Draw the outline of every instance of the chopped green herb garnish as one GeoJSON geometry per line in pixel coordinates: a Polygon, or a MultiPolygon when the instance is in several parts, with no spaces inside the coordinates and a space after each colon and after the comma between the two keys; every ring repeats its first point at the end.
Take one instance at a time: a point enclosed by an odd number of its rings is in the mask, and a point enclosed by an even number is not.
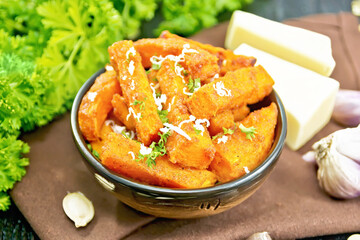
{"type": "Polygon", "coordinates": [[[217,138],[222,136],[226,134],[233,134],[234,132],[235,131],[229,128],[230,129],[228,129],[224,127],[223,128],[223,134],[219,134],[212,137],[212,140],[218,139],[217,138]]]}
{"type": "Polygon", "coordinates": [[[158,109],[158,114],[160,118],[160,120],[164,123],[168,123],[169,121],[168,116],[167,118],[168,112],[167,110],[163,110],[159,111],[158,109]]]}
{"type": "Polygon", "coordinates": [[[257,134],[256,129],[257,128],[251,127],[248,128],[246,127],[242,124],[240,124],[239,127],[242,132],[246,133],[246,139],[252,140],[253,137],[254,139],[256,132],[257,134]]]}
{"type": "Polygon", "coordinates": [[[159,63],[153,63],[152,65],[152,69],[155,70],[159,70],[161,66],[161,64],[159,63]]]}
{"type": "Polygon", "coordinates": [[[192,93],[197,89],[201,87],[201,85],[200,78],[194,79],[194,80],[191,78],[189,78],[189,83],[187,85],[189,92],[192,93]]]}
{"type": "Polygon", "coordinates": [[[195,133],[198,135],[202,133],[202,131],[194,127],[195,133]]]}
{"type": "Polygon", "coordinates": [[[130,56],[134,56],[133,52],[129,52],[128,56],[127,57],[127,61],[131,60],[130,59],[130,56]]]}
{"type": "Polygon", "coordinates": [[[125,138],[130,139],[130,134],[125,131],[122,131],[121,133],[125,138]]]}
{"type": "Polygon", "coordinates": [[[161,97],[161,93],[160,92],[156,92],[156,96],[157,98],[161,97]]]}
{"type": "Polygon", "coordinates": [[[147,70],[146,69],[146,74],[149,74],[151,72],[151,68],[147,70]]]}
{"type": "Polygon", "coordinates": [[[98,158],[100,157],[98,152],[97,151],[93,149],[93,151],[92,152],[95,157],[98,158]]]}
{"type": "Polygon", "coordinates": [[[90,151],[92,151],[92,147],[90,143],[88,143],[87,146],[90,151]]]}
{"type": "Polygon", "coordinates": [[[99,158],[99,153],[94,149],[92,147],[90,143],[88,143],[87,146],[90,152],[92,152],[93,155],[97,158],[99,158]]]}
{"type": "Polygon", "coordinates": [[[147,98],[145,98],[144,101],[135,100],[134,102],[129,105],[135,105],[133,106],[137,105],[140,105],[140,110],[143,110],[145,106],[145,102],[147,98]]]}
{"type": "Polygon", "coordinates": [[[164,133],[158,133],[159,137],[160,135],[160,140],[157,142],[152,142],[149,147],[150,148],[152,149],[151,153],[149,154],[144,155],[140,153],[139,152],[138,157],[136,160],[137,161],[143,160],[146,158],[145,162],[147,165],[147,166],[151,168],[156,165],[156,158],[159,156],[164,156],[166,153],[167,152],[165,146],[167,140],[171,133],[169,130],[168,132],[164,133]]]}
{"type": "Polygon", "coordinates": [[[218,139],[217,138],[223,135],[219,134],[214,136],[213,135],[212,140],[218,139]]]}
{"type": "Polygon", "coordinates": [[[183,74],[185,77],[188,76],[188,72],[185,70],[183,70],[183,74]]]}
{"type": "Polygon", "coordinates": [[[227,129],[224,127],[223,128],[224,134],[233,134],[234,132],[234,130],[230,129],[231,128],[227,129]]]}

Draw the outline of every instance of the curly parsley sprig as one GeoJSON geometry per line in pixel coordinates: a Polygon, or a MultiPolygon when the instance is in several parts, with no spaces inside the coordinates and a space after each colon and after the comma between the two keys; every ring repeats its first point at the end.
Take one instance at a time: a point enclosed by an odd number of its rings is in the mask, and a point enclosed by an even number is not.
{"type": "Polygon", "coordinates": [[[234,130],[230,128],[228,129],[224,127],[223,128],[223,134],[219,134],[212,137],[212,140],[218,139],[217,138],[222,136],[226,134],[230,134],[230,135],[234,133],[234,130]]]}
{"type": "Polygon", "coordinates": [[[166,143],[168,138],[171,134],[171,133],[169,130],[168,132],[162,133],[158,133],[159,137],[160,135],[160,140],[157,142],[152,142],[149,147],[152,150],[151,153],[145,155],[140,153],[138,155],[137,161],[141,161],[145,160],[145,162],[147,165],[147,166],[151,168],[156,165],[156,158],[160,156],[164,156],[167,152],[165,146],[166,143]]]}
{"type": "Polygon", "coordinates": [[[239,127],[242,132],[246,134],[246,139],[252,140],[255,136],[256,133],[257,135],[256,128],[252,126],[253,127],[248,127],[248,128],[246,127],[242,124],[240,124],[239,127]]]}

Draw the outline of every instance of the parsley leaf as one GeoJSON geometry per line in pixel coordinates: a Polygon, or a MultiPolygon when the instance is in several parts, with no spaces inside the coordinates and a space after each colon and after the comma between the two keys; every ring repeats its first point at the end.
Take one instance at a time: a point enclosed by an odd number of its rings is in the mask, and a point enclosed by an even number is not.
{"type": "Polygon", "coordinates": [[[218,17],[223,15],[224,12],[231,12],[244,6],[252,2],[252,0],[214,0],[206,1],[205,5],[203,1],[191,0],[163,0],[161,6],[164,19],[160,24],[158,28],[154,31],[156,36],[160,34],[162,30],[169,30],[170,32],[179,34],[185,36],[189,36],[199,31],[204,28],[208,28],[218,23],[218,17]]]}
{"type": "Polygon", "coordinates": [[[164,133],[158,133],[159,137],[160,135],[160,140],[156,143],[157,142],[152,142],[149,147],[150,148],[152,149],[151,153],[149,154],[144,155],[140,153],[138,155],[138,159],[137,157],[136,161],[144,160],[146,158],[145,162],[147,165],[147,166],[151,168],[156,165],[156,158],[159,156],[164,156],[167,152],[165,146],[167,140],[171,133],[169,130],[168,132],[164,133]]]}
{"type": "Polygon", "coordinates": [[[230,128],[228,129],[224,127],[222,128],[223,130],[223,134],[220,134],[222,133],[216,135],[212,137],[212,140],[214,140],[220,137],[221,137],[226,134],[230,134],[230,135],[234,133],[234,130],[230,129],[230,128]]]}
{"type": "Polygon", "coordinates": [[[28,153],[30,149],[28,145],[20,140],[16,140],[16,136],[9,136],[0,138],[0,154],[1,158],[0,171],[0,210],[4,211],[7,210],[10,204],[10,198],[6,192],[14,186],[15,182],[20,181],[26,172],[25,168],[29,163],[29,158],[21,158],[22,154],[28,153]]]}
{"type": "Polygon", "coordinates": [[[189,92],[192,93],[197,90],[197,89],[201,87],[201,85],[200,78],[195,79],[193,80],[190,76],[189,81],[189,83],[187,85],[189,92]]]}
{"type": "Polygon", "coordinates": [[[169,121],[168,116],[167,118],[168,112],[168,110],[158,110],[158,114],[160,118],[160,120],[164,123],[168,123],[169,121]]]}
{"type": "Polygon", "coordinates": [[[143,110],[145,106],[145,102],[147,98],[145,98],[144,101],[135,100],[134,102],[129,105],[135,105],[133,106],[137,105],[140,105],[140,110],[143,110]]]}
{"type": "Polygon", "coordinates": [[[256,132],[257,134],[256,129],[257,128],[251,127],[247,128],[242,124],[240,124],[239,127],[242,132],[246,133],[246,139],[252,140],[253,137],[254,139],[256,132]]]}
{"type": "Polygon", "coordinates": [[[155,70],[159,70],[161,66],[161,64],[155,63],[152,64],[152,69],[155,70]]]}
{"type": "Polygon", "coordinates": [[[234,130],[230,129],[231,128],[227,129],[224,127],[223,126],[223,130],[224,134],[233,134],[234,132],[234,130]]]}
{"type": "Polygon", "coordinates": [[[194,127],[194,130],[197,135],[201,134],[202,132],[202,131],[194,127]]]}

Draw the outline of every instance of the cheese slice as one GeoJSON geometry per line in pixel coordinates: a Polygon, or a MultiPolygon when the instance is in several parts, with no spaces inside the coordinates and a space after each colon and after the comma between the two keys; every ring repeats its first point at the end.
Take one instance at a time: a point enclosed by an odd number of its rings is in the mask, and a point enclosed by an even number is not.
{"type": "Polygon", "coordinates": [[[286,141],[287,145],[293,150],[297,150],[302,146],[327,124],[331,117],[336,97],[339,87],[339,83],[335,80],[321,75],[312,71],[291,63],[252,47],[246,44],[241,44],[234,52],[237,54],[257,57],[257,63],[263,66],[272,77],[275,82],[274,88],[279,95],[285,107],[288,124],[288,131],[286,141]]]}
{"type": "Polygon", "coordinates": [[[330,76],[335,66],[335,62],[332,56],[331,42],[330,38],[324,35],[300,28],[290,26],[241,11],[234,11],[226,34],[225,47],[233,50],[243,43],[249,44],[254,47],[296,64],[317,72],[325,76],[330,76]]]}

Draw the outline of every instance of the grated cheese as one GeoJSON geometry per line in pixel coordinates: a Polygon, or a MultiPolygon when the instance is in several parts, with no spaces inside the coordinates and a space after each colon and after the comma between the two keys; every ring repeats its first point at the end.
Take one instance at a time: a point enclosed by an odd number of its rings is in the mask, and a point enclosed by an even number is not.
{"type": "Polygon", "coordinates": [[[96,96],[97,96],[97,92],[89,92],[88,94],[88,98],[92,103],[94,101],[96,96]]]}
{"type": "Polygon", "coordinates": [[[170,131],[170,129],[166,127],[162,128],[159,129],[159,130],[164,133],[166,133],[170,131]]]}
{"type": "Polygon", "coordinates": [[[126,80],[127,78],[127,76],[125,74],[122,78],[122,80],[126,80]]]}
{"type": "Polygon", "coordinates": [[[160,67],[162,63],[165,59],[169,59],[171,61],[175,62],[175,73],[184,80],[184,76],[182,74],[184,70],[184,68],[178,63],[180,62],[184,62],[185,60],[185,53],[198,53],[198,51],[194,49],[190,49],[190,45],[189,44],[185,44],[184,43],[182,52],[181,54],[176,56],[174,55],[170,55],[170,54],[164,57],[160,56],[159,57],[155,56],[151,56],[150,60],[152,64],[160,65],[160,67]]]}
{"type": "Polygon", "coordinates": [[[144,146],[143,142],[140,147],[140,154],[145,155],[147,155],[151,153],[152,151],[152,149],[145,146],[144,146]]]}
{"type": "Polygon", "coordinates": [[[138,121],[140,121],[141,115],[141,113],[136,114],[132,107],[129,107],[129,113],[126,118],[127,121],[132,113],[133,115],[133,117],[138,121]]]}
{"type": "Polygon", "coordinates": [[[133,75],[135,69],[134,62],[132,59],[129,64],[128,70],[131,76],[132,75],[133,75]]]}
{"type": "Polygon", "coordinates": [[[160,97],[157,97],[156,94],[156,90],[155,90],[159,85],[160,84],[155,85],[152,83],[151,82],[150,86],[153,92],[153,97],[155,101],[156,106],[157,104],[157,108],[160,112],[161,111],[163,107],[162,103],[166,103],[167,97],[165,94],[161,94],[160,97]]]}
{"type": "Polygon", "coordinates": [[[168,108],[168,112],[172,111],[171,110],[171,108],[174,103],[175,97],[177,96],[173,96],[172,100],[169,104],[168,108]]]}
{"type": "Polygon", "coordinates": [[[213,86],[219,96],[231,96],[231,90],[226,89],[223,82],[221,81],[217,82],[213,86]]]}
{"type": "Polygon", "coordinates": [[[112,71],[115,69],[110,65],[106,65],[105,67],[106,71],[112,71]]]}
{"type": "Polygon", "coordinates": [[[118,134],[122,134],[122,132],[126,130],[126,127],[117,125],[113,120],[106,120],[105,122],[105,126],[106,124],[107,126],[110,125],[114,132],[118,134]]]}
{"type": "Polygon", "coordinates": [[[134,47],[131,47],[126,53],[126,59],[129,59],[130,58],[130,54],[132,54],[134,57],[136,54],[136,52],[134,47]]]}
{"type": "Polygon", "coordinates": [[[168,127],[171,131],[172,130],[185,137],[186,139],[191,140],[191,139],[187,133],[185,132],[180,128],[168,123],[164,123],[164,126],[168,127]]]}
{"type": "Polygon", "coordinates": [[[196,117],[192,115],[190,115],[188,120],[183,120],[183,121],[179,123],[178,127],[181,128],[182,124],[195,121],[196,119],[196,117]]]}
{"type": "Polygon", "coordinates": [[[134,152],[130,151],[127,153],[130,154],[132,156],[133,160],[135,160],[135,156],[134,152]]]}
{"type": "Polygon", "coordinates": [[[183,93],[189,96],[192,96],[194,94],[192,93],[186,92],[187,87],[184,87],[183,89],[183,93]]]}
{"type": "Polygon", "coordinates": [[[201,131],[201,135],[203,136],[203,132],[205,131],[204,125],[203,127],[202,123],[206,123],[206,127],[209,127],[210,126],[210,122],[206,119],[199,119],[195,120],[195,123],[194,128],[201,131]]]}
{"type": "Polygon", "coordinates": [[[249,168],[245,166],[243,167],[246,173],[246,174],[250,173],[249,169],[247,169],[249,168]]]}
{"type": "Polygon", "coordinates": [[[212,82],[216,79],[219,78],[219,74],[215,74],[210,80],[210,82],[212,82]]]}
{"type": "Polygon", "coordinates": [[[130,87],[131,90],[134,90],[135,88],[134,80],[132,80],[130,87]]]}
{"type": "Polygon", "coordinates": [[[218,144],[222,143],[226,143],[228,139],[228,136],[224,135],[220,138],[218,138],[218,143],[217,141],[218,144]]]}

